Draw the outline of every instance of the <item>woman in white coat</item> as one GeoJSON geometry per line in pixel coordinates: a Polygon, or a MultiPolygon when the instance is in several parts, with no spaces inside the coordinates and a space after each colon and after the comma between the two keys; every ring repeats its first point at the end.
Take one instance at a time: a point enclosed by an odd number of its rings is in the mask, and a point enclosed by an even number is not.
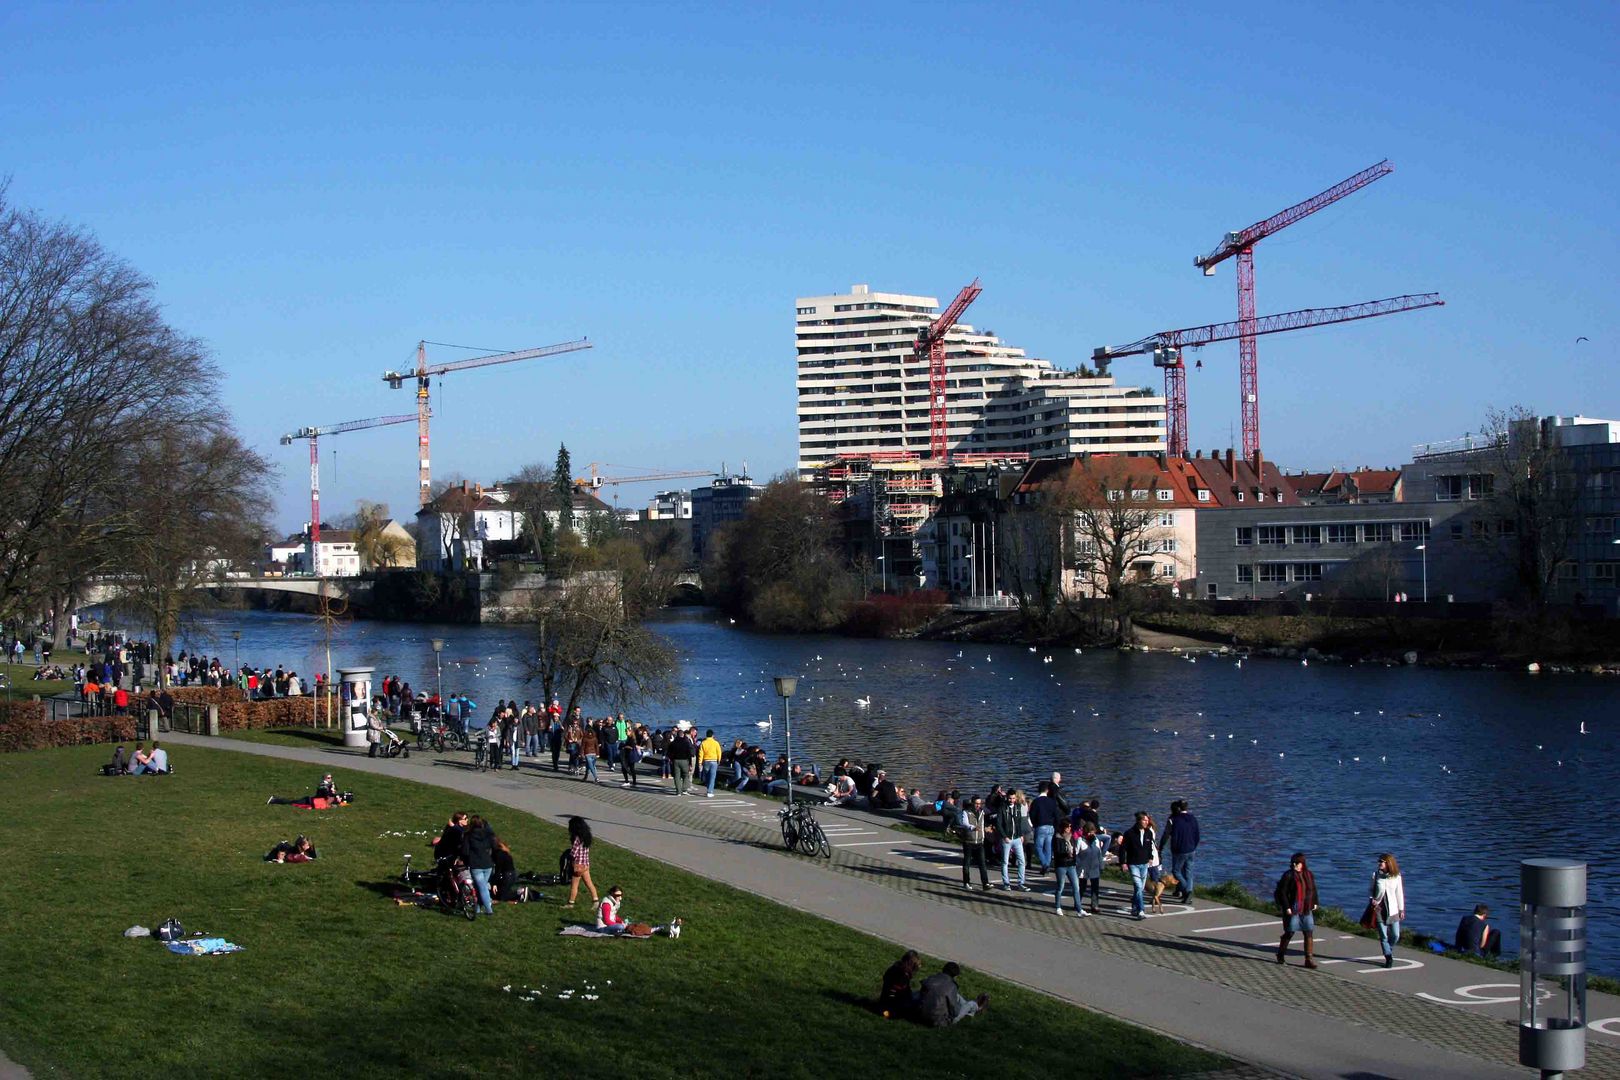
{"type": "Polygon", "coordinates": [[[1379,855],[1377,869],[1371,883],[1369,901],[1372,905],[1386,968],[1392,968],[1394,962],[1393,949],[1399,940],[1401,923],[1404,919],[1405,908],[1403,879],[1395,856],[1389,853],[1379,855]]]}

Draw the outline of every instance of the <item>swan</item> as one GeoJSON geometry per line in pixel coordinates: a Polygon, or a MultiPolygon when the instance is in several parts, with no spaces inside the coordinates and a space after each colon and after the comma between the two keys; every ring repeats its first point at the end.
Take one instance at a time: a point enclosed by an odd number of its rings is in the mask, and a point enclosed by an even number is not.
{"type": "Polygon", "coordinates": [[[860,707],[869,707],[871,703],[870,697],[865,698],[859,698],[855,699],[855,704],[860,707]]]}

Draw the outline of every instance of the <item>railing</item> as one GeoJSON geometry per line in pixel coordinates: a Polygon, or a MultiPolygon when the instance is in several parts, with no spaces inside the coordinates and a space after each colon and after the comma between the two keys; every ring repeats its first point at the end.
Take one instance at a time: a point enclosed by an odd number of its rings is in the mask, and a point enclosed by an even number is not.
{"type": "Polygon", "coordinates": [[[954,607],[970,610],[1002,610],[1016,608],[1019,604],[1015,597],[1003,595],[993,596],[974,596],[957,598],[953,603],[954,607]]]}
{"type": "MultiPolygon", "coordinates": [[[[173,716],[168,722],[168,729],[192,735],[210,735],[210,710],[218,707],[184,702],[175,702],[173,716]]],[[[160,730],[163,725],[160,718],[160,730]]]]}

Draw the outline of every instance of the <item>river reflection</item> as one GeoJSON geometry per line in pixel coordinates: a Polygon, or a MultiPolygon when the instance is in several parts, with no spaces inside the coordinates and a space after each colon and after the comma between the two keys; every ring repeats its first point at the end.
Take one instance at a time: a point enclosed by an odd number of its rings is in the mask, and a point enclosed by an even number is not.
{"type": "MultiPolygon", "coordinates": [[[[675,609],[656,621],[684,658],[685,702],[643,714],[652,723],[680,716],[779,753],[783,740],[782,709],[770,676],[793,673],[801,678],[793,707],[795,759],[827,766],[840,754],[875,760],[931,798],[942,785],[980,792],[997,780],[1024,786],[1058,768],[1071,796],[1099,795],[1107,822],[1123,826],[1138,807],[1164,820],[1171,798],[1189,798],[1204,830],[1196,868],[1201,884],[1233,877],[1265,896],[1292,850],[1309,850],[1324,902],[1358,913],[1379,851],[1395,851],[1406,874],[1409,926],[1446,937],[1474,903],[1489,903],[1510,949],[1516,948],[1517,863],[1523,857],[1563,854],[1591,861],[1590,949],[1594,969],[1620,973],[1620,944],[1609,889],[1620,836],[1608,820],[1620,807],[1620,757],[1616,753],[1620,681],[1611,678],[1329,665],[1148,654],[760,635],[741,631],[707,609],[675,609]]],[[[485,714],[501,697],[538,698],[538,688],[522,685],[518,660],[528,636],[522,628],[355,622],[341,625],[332,645],[333,664],[368,664],[429,691],[435,683],[432,637],[444,637],[443,689],[470,694],[485,714]]],[[[208,614],[188,638],[191,646],[233,661],[232,629],[240,629],[243,662],[289,665],[308,675],[326,667],[320,635],[309,618],[256,612],[208,614]]]]}

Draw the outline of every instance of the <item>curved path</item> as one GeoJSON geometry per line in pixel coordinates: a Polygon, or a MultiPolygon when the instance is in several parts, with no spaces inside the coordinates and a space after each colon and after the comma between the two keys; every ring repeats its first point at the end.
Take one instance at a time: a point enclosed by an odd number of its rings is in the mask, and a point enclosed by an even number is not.
{"type": "MultiPolygon", "coordinates": [[[[1383,969],[1370,940],[1327,932],[1319,939],[1318,972],[1274,964],[1275,919],[1202,901],[1191,907],[1167,905],[1165,915],[1139,923],[1123,917],[1124,893],[1106,887],[1102,918],[1053,917],[1049,894],[963,891],[956,848],[895,830],[868,814],[830,810],[819,812],[836,849],[830,862],[782,853],[773,803],[717,791],[715,798],[677,798],[657,781],[630,792],[615,782],[592,787],[545,767],[489,773],[471,770],[468,754],[416,754],[405,760],[372,759],[348,749],[295,747],[169,734],[165,742],[311,762],[326,770],[388,774],[444,787],[555,821],[575,813],[588,816],[599,839],[900,944],[947,956],[981,971],[1216,1051],[1265,1070],[1306,1077],[1502,1078],[1525,1075],[1516,1063],[1517,980],[1511,974],[1401,949],[1395,970],[1383,969]]],[[[1607,1035],[1603,1018],[1620,1017],[1620,999],[1591,994],[1587,1076],[1620,1078],[1620,1034],[1607,1035]]]]}

